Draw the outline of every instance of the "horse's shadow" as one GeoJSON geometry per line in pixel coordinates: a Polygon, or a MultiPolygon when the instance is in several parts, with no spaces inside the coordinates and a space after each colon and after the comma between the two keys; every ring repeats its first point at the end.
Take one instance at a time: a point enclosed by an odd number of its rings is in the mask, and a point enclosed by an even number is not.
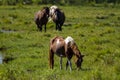
{"type": "Polygon", "coordinates": [[[91,71],[93,69],[89,68],[82,68],[81,71],[91,71]]]}
{"type": "MultiPolygon", "coordinates": [[[[93,69],[91,68],[82,68],[77,71],[91,71],[93,69]]],[[[77,70],[77,68],[72,69],[75,70],[77,70]]]]}

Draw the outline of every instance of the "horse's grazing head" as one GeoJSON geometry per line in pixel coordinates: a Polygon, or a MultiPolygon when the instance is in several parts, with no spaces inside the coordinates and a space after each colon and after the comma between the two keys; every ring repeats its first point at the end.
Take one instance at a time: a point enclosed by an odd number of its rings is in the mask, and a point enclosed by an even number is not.
{"type": "Polygon", "coordinates": [[[55,5],[54,5],[50,7],[50,16],[53,16],[54,13],[56,9],[57,9],[59,8],[55,5]]]}
{"type": "Polygon", "coordinates": [[[78,69],[81,69],[81,63],[82,65],[84,55],[82,55],[77,46],[73,38],[69,36],[65,39],[65,43],[67,44],[67,48],[70,48],[75,56],[76,56],[75,64],[76,64],[78,69]]]}
{"type": "Polygon", "coordinates": [[[83,60],[84,55],[81,55],[76,59],[75,64],[76,64],[78,69],[81,69],[81,67],[83,60]]]}
{"type": "Polygon", "coordinates": [[[78,48],[76,44],[74,43],[71,48],[72,48],[73,52],[76,57],[75,63],[78,69],[81,69],[81,67],[83,60],[84,55],[82,55],[78,48]]]}

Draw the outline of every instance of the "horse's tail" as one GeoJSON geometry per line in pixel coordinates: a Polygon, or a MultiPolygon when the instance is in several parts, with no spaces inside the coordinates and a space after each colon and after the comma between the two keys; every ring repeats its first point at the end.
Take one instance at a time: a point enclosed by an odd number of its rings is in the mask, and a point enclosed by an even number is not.
{"type": "Polygon", "coordinates": [[[51,48],[50,47],[49,54],[49,65],[51,69],[53,69],[54,63],[54,54],[51,48]]]}
{"type": "Polygon", "coordinates": [[[49,53],[49,65],[51,69],[53,69],[54,63],[54,53],[52,49],[52,45],[53,45],[55,41],[58,36],[56,36],[50,40],[50,44],[49,53]]]}

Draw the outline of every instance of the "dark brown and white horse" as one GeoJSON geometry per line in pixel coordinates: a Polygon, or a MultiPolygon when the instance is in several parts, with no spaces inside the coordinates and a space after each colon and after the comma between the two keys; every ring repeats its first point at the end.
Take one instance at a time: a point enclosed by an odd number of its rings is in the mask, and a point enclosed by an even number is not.
{"type": "Polygon", "coordinates": [[[35,14],[35,22],[39,30],[42,31],[42,27],[44,24],[44,29],[46,33],[46,25],[48,21],[49,15],[49,8],[47,7],[43,7],[43,9],[39,11],[35,14]]]}
{"type": "Polygon", "coordinates": [[[56,30],[62,31],[62,27],[65,21],[65,15],[63,11],[58,8],[58,7],[54,5],[55,6],[51,6],[50,9],[50,16],[53,21],[56,25],[56,30]]]}
{"type": "Polygon", "coordinates": [[[85,55],[82,55],[77,46],[75,42],[72,37],[68,36],[65,40],[64,38],[60,36],[57,36],[55,37],[50,40],[50,44],[49,57],[49,64],[51,69],[53,69],[54,65],[54,54],[58,55],[60,58],[60,69],[62,69],[62,59],[63,57],[67,57],[66,70],[69,64],[70,68],[70,72],[72,70],[72,66],[71,59],[73,56],[74,54],[76,56],[76,60],[75,63],[78,69],[82,68],[81,67],[81,65],[83,61],[83,56],[85,55]]]}

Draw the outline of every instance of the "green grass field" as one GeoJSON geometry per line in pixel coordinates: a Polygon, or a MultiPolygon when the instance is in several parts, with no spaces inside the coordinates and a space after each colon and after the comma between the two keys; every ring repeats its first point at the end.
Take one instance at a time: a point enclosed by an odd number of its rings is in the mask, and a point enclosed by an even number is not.
{"type": "Polygon", "coordinates": [[[120,9],[118,8],[104,7],[94,7],[72,6],[58,6],[64,11],[66,16],[66,20],[64,25],[63,27],[63,31],[61,32],[55,30],[55,25],[52,21],[47,24],[47,32],[39,32],[34,22],[34,14],[45,5],[37,6],[26,6],[18,5],[16,6],[0,6],[0,52],[3,56],[3,57],[6,62],[3,62],[3,64],[0,64],[0,80],[120,80],[120,9]],[[73,56],[72,61],[73,71],[71,72],[68,70],[70,69],[66,70],[65,69],[66,58],[63,59],[63,65],[64,69],[60,71],[59,64],[59,57],[56,56],[56,54],[54,58],[55,60],[54,70],[49,69],[48,61],[49,43],[50,39],[55,36],[64,36],[62,37],[72,36],[76,42],[78,46],[81,53],[85,55],[84,60],[82,66],[82,70],[77,71],[76,69],[76,65],[74,63],[74,58],[73,56]]]}

